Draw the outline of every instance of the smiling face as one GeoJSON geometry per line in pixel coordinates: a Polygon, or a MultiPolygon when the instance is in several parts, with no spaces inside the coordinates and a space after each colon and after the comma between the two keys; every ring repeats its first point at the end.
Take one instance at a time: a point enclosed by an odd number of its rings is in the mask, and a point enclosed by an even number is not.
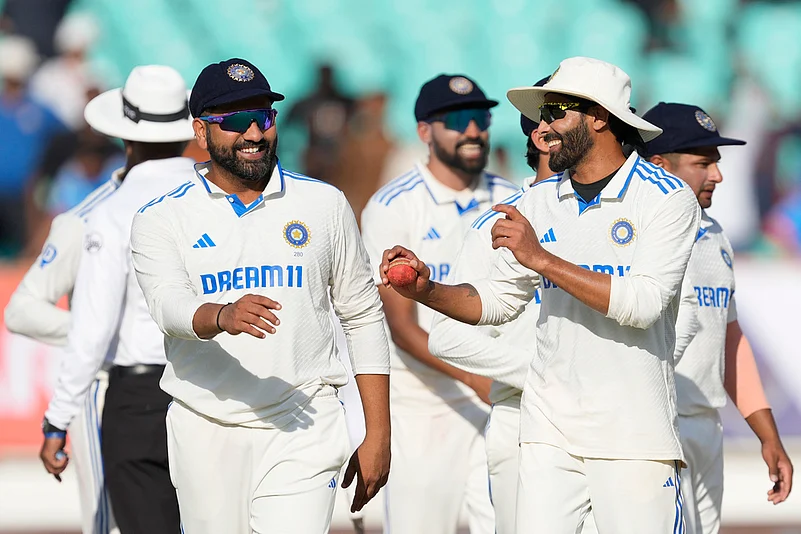
{"type": "Polygon", "coordinates": [[[435,120],[430,122],[420,122],[419,126],[421,138],[429,145],[432,155],[448,167],[473,175],[480,173],[486,167],[490,149],[489,134],[488,130],[481,131],[475,121],[470,121],[464,132],[448,129],[442,121],[435,120]]]}
{"type": "MultiPolygon", "coordinates": [[[[209,153],[211,160],[229,173],[243,181],[256,182],[269,178],[275,164],[278,139],[275,123],[268,130],[264,130],[254,121],[244,133],[222,130],[219,124],[212,124],[196,119],[194,123],[196,138],[201,148],[206,149],[209,153]]],[[[270,108],[273,102],[266,97],[256,97],[210,109],[207,114],[214,115],[239,111],[270,108]]]]}
{"type": "MultiPolygon", "coordinates": [[[[588,123],[588,116],[581,111],[571,109],[565,111],[565,117],[554,120],[549,124],[542,120],[540,124],[545,124],[539,130],[548,146],[548,152],[550,156],[549,166],[552,171],[558,173],[577,166],[583,160],[595,144],[588,123]]],[[[545,97],[545,103],[563,103],[574,102],[577,100],[568,96],[549,92],[545,97]]]]}
{"type": "Polygon", "coordinates": [[[712,197],[717,184],[724,180],[717,164],[721,157],[717,147],[712,146],[693,149],[684,152],[651,157],[651,161],[680,178],[689,185],[695,194],[701,207],[705,209],[710,207],[712,203],[712,197]]]}

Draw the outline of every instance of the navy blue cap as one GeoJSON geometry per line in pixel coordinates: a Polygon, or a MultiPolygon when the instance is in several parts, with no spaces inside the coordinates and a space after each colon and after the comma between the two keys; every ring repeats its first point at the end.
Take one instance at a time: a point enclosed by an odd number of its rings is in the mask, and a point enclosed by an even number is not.
{"type": "Polygon", "coordinates": [[[697,106],[675,103],[661,102],[644,114],[643,119],[662,129],[662,134],[646,144],[646,154],[651,155],[672,153],[695,148],[716,146],[745,145],[746,141],[722,137],[719,133],[715,124],[706,112],[697,106]]]}
{"type": "Polygon", "coordinates": [[[459,74],[441,74],[423,85],[416,101],[414,112],[417,121],[423,121],[431,117],[434,113],[452,109],[477,108],[484,108],[488,109],[498,105],[498,101],[488,99],[482,89],[469,77],[459,74]]]}
{"type": "Polygon", "coordinates": [[[270,86],[265,76],[252,64],[244,59],[233,58],[228,60],[206,66],[199,75],[191,92],[189,103],[190,111],[193,117],[199,117],[204,110],[256,96],[265,96],[274,101],[284,100],[284,96],[271,90],[270,86]]]}
{"type": "MultiPolygon", "coordinates": [[[[521,113],[520,118],[521,129],[526,137],[530,137],[531,133],[539,127],[539,123],[527,117],[521,113]]],[[[552,76],[547,76],[534,84],[534,87],[541,87],[545,85],[552,76]]]]}

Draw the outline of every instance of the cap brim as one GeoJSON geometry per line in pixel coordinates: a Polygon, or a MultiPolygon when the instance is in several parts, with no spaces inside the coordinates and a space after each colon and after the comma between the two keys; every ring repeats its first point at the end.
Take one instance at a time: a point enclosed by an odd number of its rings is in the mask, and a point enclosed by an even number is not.
{"type": "Polygon", "coordinates": [[[741,146],[746,144],[746,141],[730,138],[719,137],[715,139],[700,139],[682,144],[675,148],[671,149],[671,152],[677,152],[690,149],[705,147],[734,146],[741,146]]]}
{"type": "Polygon", "coordinates": [[[265,96],[269,98],[274,102],[284,100],[286,96],[275,92],[257,88],[243,88],[242,90],[227,93],[216,98],[206,103],[203,110],[205,110],[223,105],[258,96],[265,96]]]}
{"type": "Polygon", "coordinates": [[[645,143],[657,137],[662,133],[662,129],[646,121],[632,112],[628,108],[621,109],[610,103],[602,101],[595,96],[585,93],[562,88],[550,87],[546,85],[542,87],[533,87],[529,86],[510,89],[507,93],[508,100],[522,113],[533,121],[539,121],[540,117],[539,109],[544,102],[546,93],[556,93],[585,99],[596,102],[620,120],[638,130],[645,143]]]}
{"type": "Polygon", "coordinates": [[[127,118],[123,113],[122,94],[122,88],[117,88],[103,93],[91,100],[86,106],[84,112],[85,119],[92,128],[105,135],[131,141],[158,143],[189,141],[194,138],[194,134],[191,117],[170,122],[161,123],[142,120],[136,123],[127,118]]]}

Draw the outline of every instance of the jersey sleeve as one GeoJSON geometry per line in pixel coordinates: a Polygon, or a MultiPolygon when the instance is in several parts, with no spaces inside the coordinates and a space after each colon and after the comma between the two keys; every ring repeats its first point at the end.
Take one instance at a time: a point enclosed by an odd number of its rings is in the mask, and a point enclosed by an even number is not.
{"type": "Polygon", "coordinates": [[[120,229],[111,223],[107,212],[97,211],[88,222],[72,300],[72,320],[67,343],[55,390],[46,414],[47,419],[59,428],[65,428],[81,408],[84,397],[96,375],[102,366],[118,326],[123,307],[127,283],[128,266],[127,257],[127,236],[122,236],[120,229]]]}
{"type": "Polygon", "coordinates": [[[49,234],[41,252],[29,269],[13,294],[5,310],[4,320],[9,331],[26,336],[45,343],[62,346],[66,345],[70,322],[70,312],[56,306],[60,299],[72,291],[81,254],[84,224],[81,219],[71,214],[61,214],[53,220],[49,234]]]}
{"type": "Polygon", "coordinates": [[[159,212],[154,209],[135,215],[131,232],[131,248],[132,260],[138,282],[142,290],[150,313],[162,332],[170,336],[183,339],[202,341],[195,332],[193,326],[193,320],[196,310],[206,302],[199,298],[183,262],[173,225],[159,212]]]}
{"type": "Polygon", "coordinates": [[[681,296],[675,329],[675,335],[676,339],[674,351],[674,365],[678,364],[687,348],[698,332],[701,326],[698,316],[698,300],[688,273],[686,274],[681,286],[681,296]]]}
{"type": "MultiPolygon", "coordinates": [[[[428,340],[429,351],[435,356],[453,366],[468,372],[488,377],[519,389],[523,387],[532,356],[530,351],[508,342],[509,338],[503,336],[498,328],[486,326],[482,327],[471,326],[437,313],[434,318],[428,340]]],[[[491,248],[490,232],[472,228],[465,236],[465,240],[454,264],[451,274],[452,283],[473,283],[487,277],[492,269],[494,260],[498,253],[491,248]]]]}
{"type": "Polygon", "coordinates": [[[353,211],[342,193],[339,193],[338,225],[332,237],[333,245],[331,292],[333,308],[341,323],[346,339],[350,358],[354,375],[363,374],[389,374],[389,348],[384,325],[384,316],[381,300],[375,282],[369,257],[361,238],[353,211]]]}
{"type": "Polygon", "coordinates": [[[670,195],[645,224],[640,232],[628,275],[624,277],[611,277],[611,289],[607,317],[617,321],[620,325],[646,329],[655,323],[679,290],[700,223],[700,209],[696,199],[689,188],[683,188],[670,195]]]}
{"type": "Polygon", "coordinates": [[[386,206],[372,198],[362,212],[361,219],[362,238],[370,260],[371,270],[375,285],[381,285],[379,270],[384,251],[397,245],[410,248],[410,240],[408,226],[398,214],[395,207],[386,206]]]}

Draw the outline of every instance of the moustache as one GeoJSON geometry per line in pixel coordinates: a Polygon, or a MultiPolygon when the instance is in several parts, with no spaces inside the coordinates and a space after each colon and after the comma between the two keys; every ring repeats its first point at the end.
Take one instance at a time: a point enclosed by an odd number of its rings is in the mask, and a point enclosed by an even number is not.
{"type": "Polygon", "coordinates": [[[251,148],[260,148],[258,149],[264,148],[265,150],[269,148],[269,143],[265,141],[259,142],[245,141],[235,145],[233,148],[236,150],[251,148]]]}
{"type": "Polygon", "coordinates": [[[544,136],[544,141],[547,143],[551,141],[556,140],[562,141],[563,140],[562,136],[554,132],[550,132],[544,136]]]}
{"type": "Polygon", "coordinates": [[[482,140],[478,138],[474,139],[468,139],[461,141],[457,143],[455,148],[457,149],[465,145],[477,145],[482,148],[486,148],[486,143],[482,140]]]}

